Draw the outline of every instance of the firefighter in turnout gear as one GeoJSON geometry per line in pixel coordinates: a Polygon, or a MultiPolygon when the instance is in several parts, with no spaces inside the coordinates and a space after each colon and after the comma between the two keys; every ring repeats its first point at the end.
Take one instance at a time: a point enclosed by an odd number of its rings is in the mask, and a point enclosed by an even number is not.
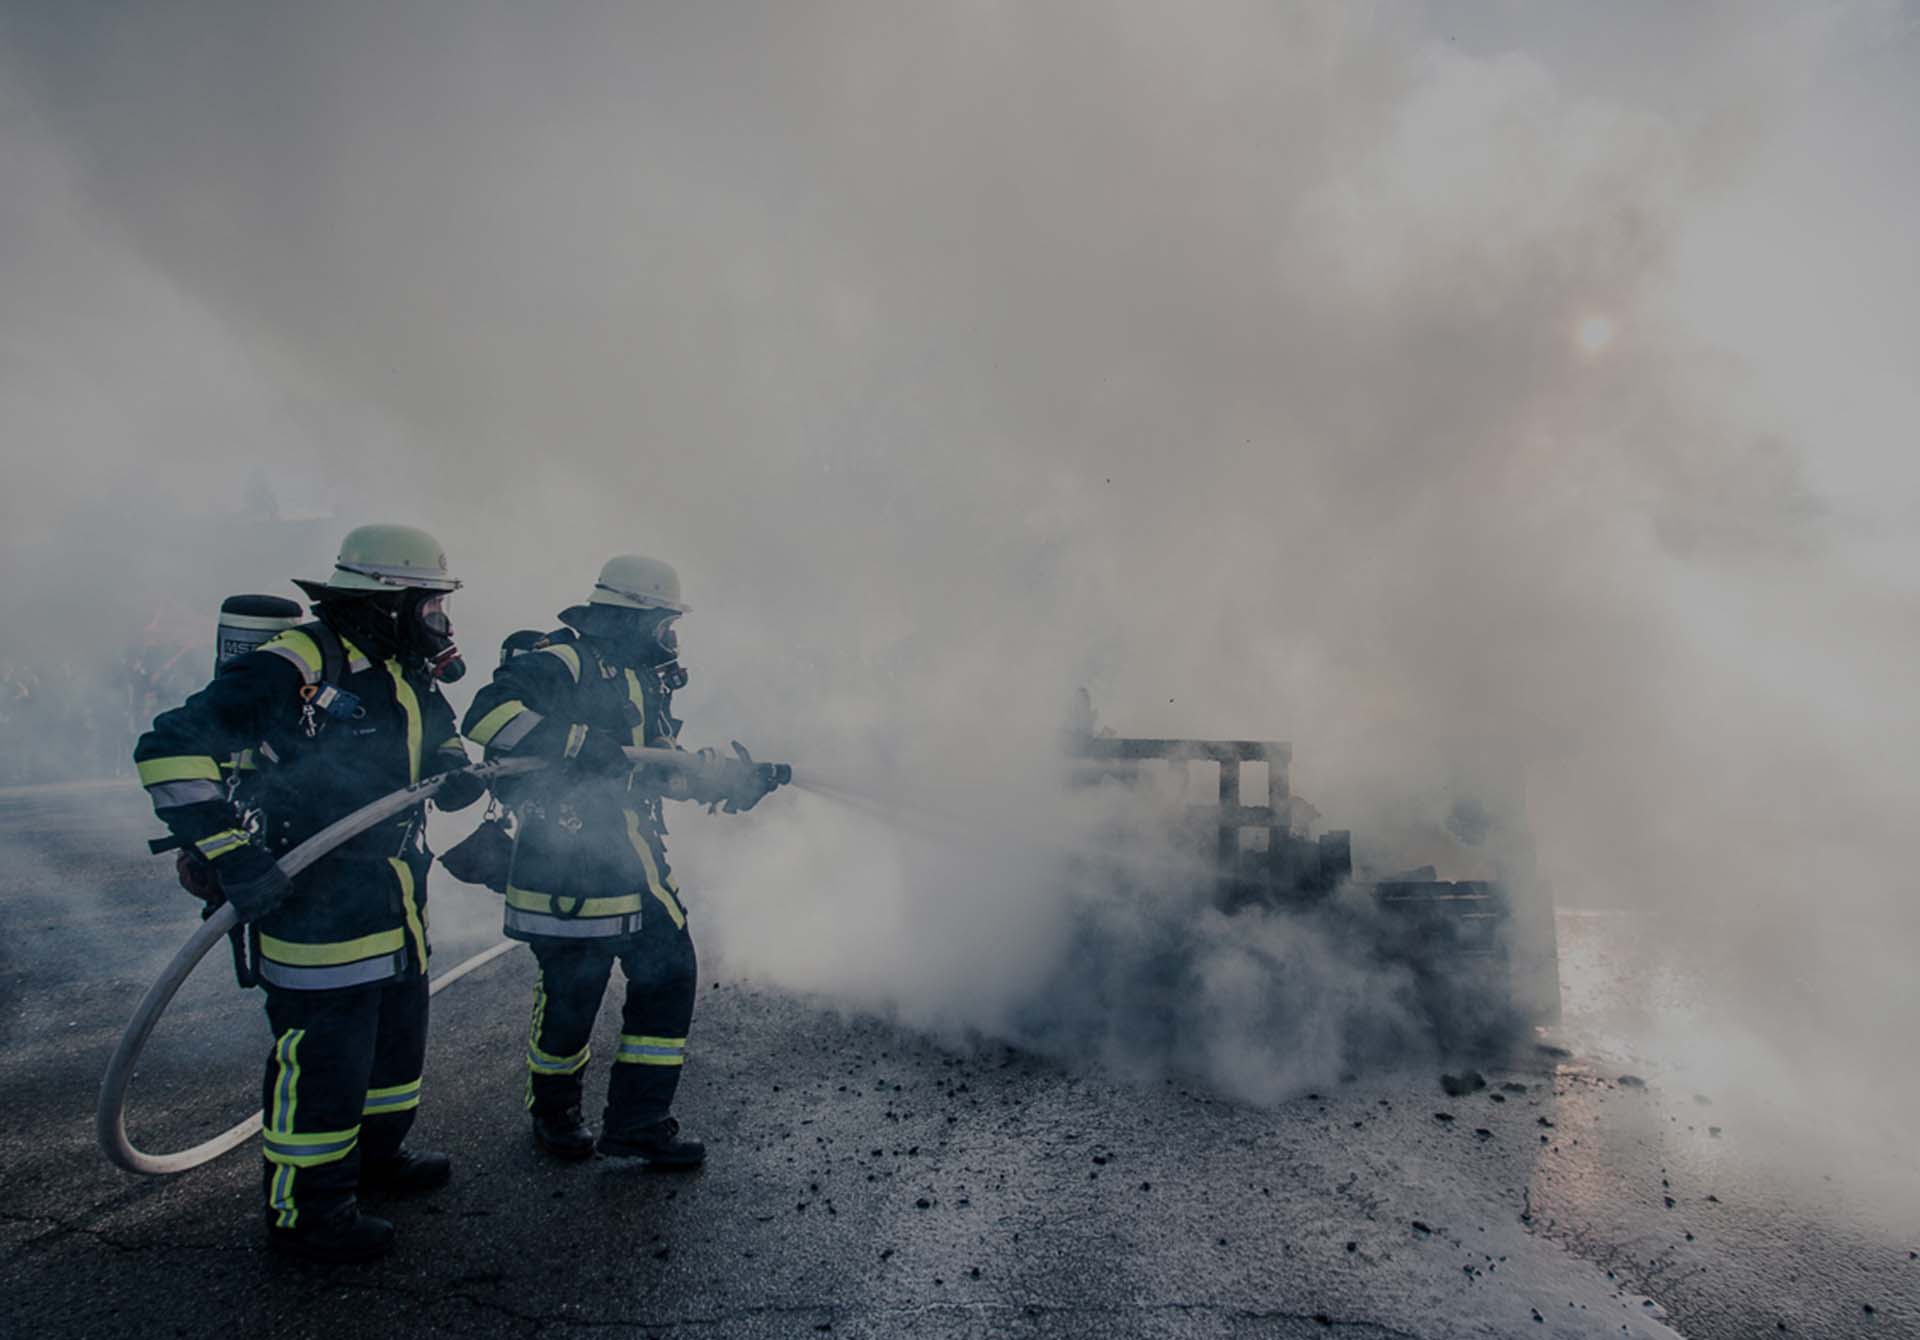
{"type": "Polygon", "coordinates": [[[680,1137],[671,1109],[683,1062],[696,991],[696,957],[683,901],[667,860],[662,800],[679,798],[747,810],[779,783],[774,767],[712,756],[691,780],[632,766],[622,751],[627,746],[679,749],[671,694],[685,684],[674,625],[687,610],[674,569],[655,559],[623,555],[606,563],[587,603],[561,612],[563,627],[531,642],[512,640],[492,683],[478,693],[465,719],[465,734],[491,758],[545,758],[554,766],[501,787],[518,824],[506,891],[505,934],[529,942],[540,965],[528,1040],[526,1101],[539,1147],[561,1158],[587,1158],[595,1151],[668,1168],[692,1167],[705,1158],[701,1143],[680,1137]],[[598,1145],[580,1110],[593,1024],[616,957],[627,981],[617,1055],[613,1059],[598,1145]]]}
{"type": "MultiPolygon", "coordinates": [[[[275,859],[359,807],[423,778],[470,762],[438,683],[462,672],[444,602],[455,587],[439,544],[422,530],[366,525],[345,537],[334,574],[324,583],[300,582],[316,617],[223,664],[209,686],[158,718],[135,747],[137,769],[157,812],[198,867],[191,886],[231,903],[246,923],[274,1039],[263,1082],[264,1193],[270,1240],[276,1247],[325,1262],[370,1260],[391,1247],[392,1225],[359,1210],[357,1191],[399,1193],[434,1189],[448,1182],[450,1159],[402,1147],[420,1100],[428,1016],[425,803],[346,843],[289,882],[275,859]]],[[[460,809],[485,793],[478,779],[460,778],[440,792],[437,804],[460,809]]]]}

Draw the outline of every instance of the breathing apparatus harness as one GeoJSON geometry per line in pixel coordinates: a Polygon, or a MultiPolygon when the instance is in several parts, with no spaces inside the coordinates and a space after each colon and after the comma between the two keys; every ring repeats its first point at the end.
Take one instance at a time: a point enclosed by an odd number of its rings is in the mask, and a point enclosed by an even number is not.
{"type": "MultiPolygon", "coordinates": [[[[583,607],[563,614],[570,626],[546,634],[527,628],[507,635],[501,646],[501,663],[557,645],[570,645],[583,652],[599,678],[612,678],[616,673],[593,643],[604,640],[620,658],[638,661],[638,672],[652,671],[661,715],[646,735],[676,737],[682,723],[671,715],[671,695],[690,681],[678,658],[678,642],[672,626],[675,615],[653,621],[636,639],[633,620],[617,626],[595,607],[583,607]]],[[[438,856],[442,867],[462,882],[480,885],[504,895],[509,883],[516,833],[521,813],[545,815],[545,799],[537,786],[503,802],[498,789],[490,787],[487,810],[473,833],[438,856]]],[[[645,806],[649,825],[657,830],[665,828],[658,795],[648,795],[645,806]]],[[[553,822],[576,832],[581,822],[563,802],[553,822]]],[[[556,899],[553,915],[564,918],[577,914],[580,904],[565,910],[556,899]]]]}
{"type": "MultiPolygon", "coordinates": [[[[314,614],[324,606],[328,617],[299,624],[297,604],[272,597],[233,597],[224,603],[215,669],[256,649],[276,633],[295,629],[311,639],[322,660],[316,680],[298,688],[297,731],[308,741],[319,739],[329,723],[364,718],[367,712],[359,696],[342,686],[351,668],[344,640],[329,620],[340,622],[356,642],[373,654],[418,656],[430,678],[451,683],[465,673],[440,591],[408,590],[399,599],[316,596],[314,614]],[[229,624],[238,622],[248,631],[237,639],[229,624]]],[[[282,761],[270,742],[262,740],[227,767],[227,795],[244,829],[257,839],[268,839],[268,814],[243,788],[247,774],[261,763],[276,764],[282,761]]],[[[203,921],[223,905],[209,868],[180,838],[170,836],[148,841],[152,854],[177,851],[176,870],[181,886],[203,900],[203,921]]],[[[258,986],[258,930],[237,924],[230,933],[236,981],[243,990],[258,986]]],[[[424,825],[417,810],[408,820],[395,854],[401,856],[422,842],[424,825]]]]}

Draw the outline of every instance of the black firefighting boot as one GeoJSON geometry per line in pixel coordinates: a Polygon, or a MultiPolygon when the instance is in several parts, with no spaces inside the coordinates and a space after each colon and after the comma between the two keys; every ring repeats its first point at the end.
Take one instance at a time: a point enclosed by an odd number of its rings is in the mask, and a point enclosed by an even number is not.
{"type": "Polygon", "coordinates": [[[330,1212],[319,1216],[302,1213],[296,1226],[291,1228],[269,1227],[269,1242],[275,1250],[305,1260],[328,1264],[347,1264],[371,1262],[387,1254],[392,1247],[395,1235],[393,1225],[385,1219],[361,1213],[352,1200],[330,1212]]]}
{"type": "Polygon", "coordinates": [[[591,1158],[594,1148],[594,1134],[584,1121],[578,1104],[563,1108],[547,1109],[536,1107],[531,1111],[534,1141],[539,1147],[555,1157],[575,1161],[591,1158]]]}
{"type": "Polygon", "coordinates": [[[360,1173],[360,1186],[363,1190],[388,1195],[404,1195],[428,1192],[447,1186],[451,1176],[451,1160],[448,1154],[437,1152],[414,1152],[403,1147],[385,1159],[363,1161],[360,1173]]]}
{"type": "Polygon", "coordinates": [[[597,1144],[598,1152],[606,1156],[641,1160],[649,1166],[665,1169],[686,1169],[696,1167],[704,1162],[706,1154],[705,1145],[697,1140],[679,1138],[679,1122],[669,1117],[644,1126],[603,1132],[597,1144]]]}

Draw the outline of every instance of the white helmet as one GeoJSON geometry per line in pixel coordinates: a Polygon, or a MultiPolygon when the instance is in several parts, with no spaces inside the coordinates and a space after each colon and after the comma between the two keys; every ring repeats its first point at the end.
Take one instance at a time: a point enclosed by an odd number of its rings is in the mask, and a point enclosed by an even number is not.
{"type": "MultiPolygon", "coordinates": [[[[444,549],[430,533],[408,526],[377,524],[354,528],[343,540],[333,573],[324,584],[326,591],[390,592],[412,588],[446,592],[462,586],[448,571],[444,549]]],[[[301,581],[302,587],[312,593],[319,584],[301,581]]]]}
{"type": "Polygon", "coordinates": [[[637,555],[621,555],[608,560],[602,568],[589,599],[589,604],[637,609],[662,609],[684,614],[691,608],[682,602],[679,578],[673,567],[664,561],[637,555]]]}

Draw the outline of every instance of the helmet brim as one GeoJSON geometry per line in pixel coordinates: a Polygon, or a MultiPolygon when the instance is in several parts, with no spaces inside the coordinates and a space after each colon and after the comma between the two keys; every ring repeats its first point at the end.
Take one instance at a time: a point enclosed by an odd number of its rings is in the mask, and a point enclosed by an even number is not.
{"type": "Polygon", "coordinates": [[[684,603],[644,594],[626,591],[597,583],[588,600],[588,605],[646,610],[661,610],[684,614],[690,612],[691,606],[684,603]]]}
{"type": "Polygon", "coordinates": [[[324,585],[329,590],[386,593],[409,589],[449,592],[459,589],[461,582],[447,575],[439,575],[408,569],[380,569],[369,566],[346,567],[338,565],[324,585]]]}
{"type": "Polygon", "coordinates": [[[411,589],[450,592],[462,586],[458,580],[447,578],[438,579],[425,577],[384,579],[355,572],[337,570],[325,582],[293,578],[294,583],[312,598],[319,599],[328,593],[391,594],[411,589]]]}

